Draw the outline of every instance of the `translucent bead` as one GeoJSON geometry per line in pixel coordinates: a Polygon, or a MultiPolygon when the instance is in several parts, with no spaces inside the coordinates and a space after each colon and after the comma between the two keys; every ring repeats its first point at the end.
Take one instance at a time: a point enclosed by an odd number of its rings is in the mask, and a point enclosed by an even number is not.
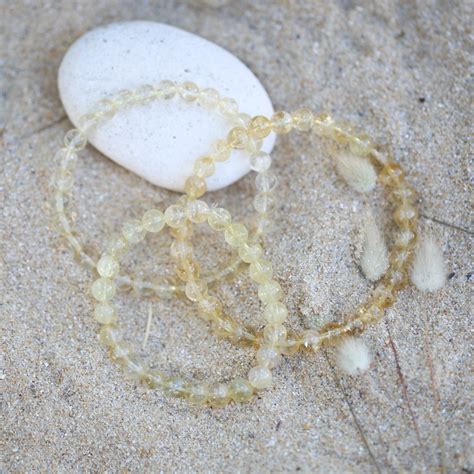
{"type": "Polygon", "coordinates": [[[175,259],[181,259],[190,258],[193,253],[193,249],[192,245],[188,242],[183,240],[183,241],[178,240],[173,242],[172,243],[170,249],[170,255],[175,259]]]}
{"type": "Polygon", "coordinates": [[[257,153],[250,156],[250,165],[251,169],[258,173],[262,173],[266,171],[270,168],[272,160],[269,154],[265,152],[261,151],[257,153]]]}
{"type": "Polygon", "coordinates": [[[253,202],[254,208],[258,213],[263,214],[271,213],[275,209],[276,205],[276,201],[274,197],[270,194],[263,192],[265,193],[260,193],[256,195],[253,202]]]}
{"type": "Polygon", "coordinates": [[[158,90],[160,94],[163,98],[167,100],[171,99],[175,96],[177,89],[177,87],[175,83],[169,80],[164,80],[160,82],[158,86],[158,90]]]}
{"type": "Polygon", "coordinates": [[[255,262],[259,260],[263,252],[262,247],[258,244],[247,244],[239,246],[239,255],[242,260],[246,263],[251,263],[255,262]]]}
{"type": "Polygon", "coordinates": [[[269,232],[273,225],[273,223],[269,216],[265,214],[260,214],[259,216],[257,228],[257,234],[261,235],[266,234],[269,232]]]}
{"type": "Polygon", "coordinates": [[[104,345],[111,347],[116,346],[122,339],[122,333],[121,329],[116,326],[112,325],[104,325],[99,332],[99,342],[104,345]]]}
{"type": "Polygon", "coordinates": [[[146,235],[146,231],[143,227],[141,221],[135,219],[125,223],[122,228],[122,234],[127,241],[132,244],[136,244],[140,242],[144,239],[146,235]]]}
{"type": "Polygon", "coordinates": [[[296,337],[288,337],[286,341],[279,345],[278,349],[280,350],[283,355],[291,356],[297,353],[300,348],[302,343],[301,339],[297,339],[296,337]]]}
{"type": "Polygon", "coordinates": [[[193,382],[189,387],[189,392],[188,399],[191,404],[199,405],[203,405],[209,400],[210,394],[209,385],[205,383],[201,382],[193,382]]]}
{"type": "Polygon", "coordinates": [[[100,112],[96,111],[95,112],[86,114],[80,117],[77,124],[78,128],[79,129],[85,134],[90,130],[96,126],[100,118],[100,112]]]}
{"type": "Polygon", "coordinates": [[[269,324],[281,324],[285,322],[288,315],[288,310],[284,304],[279,302],[273,302],[268,304],[264,312],[264,316],[266,320],[267,320],[269,324]]]}
{"type": "Polygon", "coordinates": [[[178,263],[176,267],[176,273],[179,278],[184,281],[189,281],[198,279],[200,274],[200,268],[199,264],[194,260],[190,259],[188,260],[184,260],[178,263]]]}
{"type": "Polygon", "coordinates": [[[349,145],[350,151],[354,154],[358,156],[367,156],[373,149],[373,144],[371,139],[368,136],[364,135],[363,136],[355,137],[351,140],[350,139],[349,145]]]}
{"type": "Polygon", "coordinates": [[[195,83],[191,82],[184,82],[179,89],[179,93],[182,99],[188,102],[192,102],[192,101],[196,100],[199,94],[199,89],[197,85],[195,83]]]}
{"type": "Polygon", "coordinates": [[[81,131],[77,129],[72,129],[67,132],[64,139],[64,143],[66,147],[71,149],[75,151],[80,151],[86,146],[87,142],[87,138],[85,134],[81,131]]]}
{"type": "Polygon", "coordinates": [[[306,108],[302,108],[293,112],[292,115],[293,123],[295,128],[300,131],[309,131],[312,127],[313,118],[313,114],[311,110],[306,108]]]}
{"type": "Polygon", "coordinates": [[[98,301],[103,302],[107,301],[111,299],[115,296],[116,289],[116,285],[112,280],[105,278],[99,278],[92,284],[91,291],[94,298],[98,301]]]}
{"type": "Polygon", "coordinates": [[[198,198],[205,194],[207,190],[206,182],[204,178],[197,176],[192,176],[186,179],[184,188],[186,193],[192,198],[198,198]]]}
{"type": "Polygon", "coordinates": [[[263,347],[257,351],[256,358],[258,363],[261,367],[265,367],[271,369],[278,366],[281,361],[281,354],[275,349],[271,347],[263,347]]]}
{"type": "Polygon", "coordinates": [[[269,345],[274,346],[282,344],[286,339],[287,335],[287,331],[285,327],[281,324],[268,324],[264,329],[263,334],[265,342],[269,345]]]}
{"type": "Polygon", "coordinates": [[[235,149],[245,149],[248,142],[248,137],[247,130],[242,127],[235,127],[229,132],[227,136],[227,140],[230,146],[235,149]]]}
{"type": "Polygon", "coordinates": [[[189,390],[190,384],[185,378],[178,376],[172,377],[168,379],[164,387],[164,391],[166,395],[179,398],[182,398],[189,394],[189,390]]]}
{"type": "Polygon", "coordinates": [[[269,369],[265,367],[256,366],[249,371],[248,378],[250,383],[255,389],[259,390],[267,388],[272,385],[272,375],[269,369]]]}
{"type": "Polygon", "coordinates": [[[384,309],[392,305],[395,299],[394,295],[391,289],[384,285],[380,283],[375,289],[373,293],[372,298],[373,303],[379,307],[379,308],[384,309]]]}
{"type": "Polygon", "coordinates": [[[148,232],[155,233],[160,232],[164,228],[165,224],[165,220],[163,212],[160,210],[154,209],[146,211],[142,218],[142,224],[144,229],[148,232]]]}
{"type": "Polygon", "coordinates": [[[288,112],[283,111],[279,111],[274,113],[271,119],[273,131],[279,134],[285,134],[290,132],[293,126],[293,122],[292,117],[288,112]]]}
{"type": "Polygon", "coordinates": [[[395,222],[399,225],[403,225],[418,218],[418,214],[417,209],[412,206],[408,204],[403,204],[397,208],[394,213],[394,218],[395,222]]]}
{"type": "Polygon", "coordinates": [[[229,388],[226,384],[220,383],[211,386],[209,395],[209,402],[214,406],[223,406],[229,403],[230,399],[230,392],[229,388]]]}
{"type": "Polygon", "coordinates": [[[235,378],[229,385],[230,396],[232,400],[238,403],[244,403],[249,401],[252,397],[254,389],[250,383],[246,380],[242,378],[235,378]]]}
{"type": "Polygon", "coordinates": [[[193,227],[191,223],[190,222],[186,222],[185,224],[180,227],[176,228],[172,228],[170,229],[170,233],[173,237],[174,239],[181,240],[190,240],[193,234],[193,227]]]}
{"type": "Polygon", "coordinates": [[[208,222],[210,227],[216,231],[220,231],[224,230],[231,225],[232,219],[231,215],[226,209],[220,208],[216,208],[210,210],[208,214],[208,222]]]}
{"type": "Polygon", "coordinates": [[[106,99],[102,99],[98,102],[98,106],[97,113],[98,113],[103,116],[110,116],[114,115],[117,109],[117,107],[113,100],[109,98],[104,98],[106,99]]]}
{"type": "Polygon", "coordinates": [[[408,276],[406,271],[402,269],[397,269],[389,268],[385,276],[384,280],[392,289],[399,290],[405,287],[408,283],[408,276]]]}
{"type": "Polygon", "coordinates": [[[209,157],[204,156],[195,161],[194,168],[194,173],[199,177],[203,178],[208,177],[214,174],[215,170],[215,163],[213,159],[209,157]]]}
{"type": "Polygon", "coordinates": [[[128,342],[124,341],[119,341],[116,345],[111,347],[111,354],[113,359],[116,360],[127,359],[129,358],[134,354],[132,346],[128,342]]]}
{"type": "Polygon", "coordinates": [[[239,113],[235,118],[234,122],[236,126],[243,127],[247,128],[248,125],[251,119],[251,118],[248,114],[244,113],[239,113]]]}
{"type": "Polygon", "coordinates": [[[261,260],[252,263],[249,267],[249,275],[251,279],[260,284],[264,283],[272,278],[272,265],[267,261],[261,259],[261,260]]]}
{"type": "Polygon", "coordinates": [[[247,241],[248,237],[248,231],[244,224],[236,223],[232,224],[225,229],[225,239],[228,244],[233,247],[239,247],[247,241]]]}
{"type": "Polygon", "coordinates": [[[326,113],[322,113],[313,117],[313,127],[317,133],[323,136],[331,135],[331,127],[334,122],[331,116],[326,113]]]}
{"type": "Polygon", "coordinates": [[[203,201],[199,200],[192,200],[187,203],[186,209],[186,213],[187,217],[191,222],[196,223],[202,223],[206,221],[208,216],[209,207],[207,203],[203,201]]]}
{"type": "Polygon", "coordinates": [[[123,369],[125,378],[132,381],[140,380],[145,378],[147,374],[147,367],[143,359],[137,355],[131,354],[130,356],[119,360],[119,362],[123,369]]]}
{"type": "Polygon", "coordinates": [[[249,134],[253,137],[260,139],[264,139],[270,134],[272,130],[272,126],[271,122],[267,117],[263,116],[256,116],[250,121],[249,128],[249,134]]]}
{"type": "Polygon", "coordinates": [[[151,370],[150,369],[146,375],[145,380],[145,381],[149,387],[153,389],[159,387],[163,387],[166,382],[167,379],[165,374],[162,371],[155,369],[151,370]]]}
{"type": "Polygon", "coordinates": [[[116,259],[109,255],[103,255],[99,260],[97,264],[97,270],[100,276],[107,278],[112,278],[118,274],[120,268],[119,264],[116,259]]]}
{"type": "Polygon", "coordinates": [[[185,210],[183,206],[177,205],[170,205],[166,210],[164,215],[165,221],[167,225],[173,228],[177,228],[183,226],[186,222],[187,219],[185,210]]]}
{"type": "Polygon", "coordinates": [[[94,312],[94,316],[97,322],[101,324],[111,324],[116,321],[117,317],[115,307],[111,304],[107,302],[103,302],[105,303],[100,303],[95,306],[94,312]]]}
{"type": "Polygon", "coordinates": [[[145,102],[151,100],[156,93],[156,91],[155,87],[149,84],[147,84],[140,86],[136,91],[136,93],[140,101],[145,102]]]}
{"type": "Polygon", "coordinates": [[[255,181],[257,190],[263,192],[267,193],[272,191],[276,187],[277,183],[277,178],[272,172],[268,171],[267,172],[258,174],[255,181]]]}
{"type": "Polygon", "coordinates": [[[303,332],[302,336],[302,340],[303,344],[306,348],[312,348],[314,345],[319,346],[320,344],[320,337],[318,331],[310,329],[303,332]]]}
{"type": "Polygon", "coordinates": [[[115,236],[110,239],[107,244],[106,249],[108,254],[112,256],[119,257],[125,254],[128,250],[128,242],[123,237],[119,236],[115,236]]]}
{"type": "Polygon", "coordinates": [[[220,99],[220,95],[218,91],[216,89],[212,88],[206,88],[201,91],[200,96],[200,97],[204,103],[209,104],[213,104],[217,103],[220,99]]]}
{"type": "Polygon", "coordinates": [[[120,107],[130,102],[134,99],[135,95],[133,91],[126,89],[120,91],[111,99],[120,107]]]}
{"type": "Polygon", "coordinates": [[[396,234],[395,243],[397,246],[406,248],[411,246],[414,245],[415,241],[415,235],[412,231],[408,229],[404,229],[396,234]]]}
{"type": "Polygon", "coordinates": [[[262,302],[268,304],[276,302],[280,300],[283,296],[283,292],[281,287],[279,283],[274,280],[270,280],[259,286],[258,291],[258,296],[262,302]]]}
{"type": "Polygon", "coordinates": [[[398,186],[404,180],[404,175],[403,171],[398,163],[394,162],[389,162],[384,165],[379,175],[379,179],[382,184],[393,187],[398,186]]]}
{"type": "Polygon", "coordinates": [[[202,280],[197,280],[195,281],[187,281],[185,288],[185,293],[188,299],[194,302],[202,300],[206,296],[208,291],[207,284],[202,280]]]}
{"type": "Polygon", "coordinates": [[[55,155],[54,160],[57,164],[63,168],[67,168],[70,169],[74,167],[77,162],[78,157],[77,153],[69,148],[63,148],[58,150],[55,155]]]}
{"type": "Polygon", "coordinates": [[[214,148],[214,152],[212,153],[212,157],[214,161],[219,162],[223,162],[230,158],[230,154],[232,149],[228,143],[227,140],[219,140],[215,142],[214,148]]]}
{"type": "Polygon", "coordinates": [[[198,302],[198,311],[200,315],[203,319],[210,320],[216,318],[222,314],[222,305],[218,299],[210,295],[206,295],[206,297],[202,299],[198,302]]]}
{"type": "Polygon", "coordinates": [[[65,192],[70,191],[73,186],[74,182],[74,178],[72,174],[69,170],[63,168],[59,168],[61,169],[56,170],[54,174],[53,180],[55,188],[60,191],[65,192]]]}
{"type": "Polygon", "coordinates": [[[227,115],[234,115],[238,113],[238,105],[236,101],[234,99],[226,97],[223,97],[220,101],[218,105],[218,109],[222,114],[227,115]]]}

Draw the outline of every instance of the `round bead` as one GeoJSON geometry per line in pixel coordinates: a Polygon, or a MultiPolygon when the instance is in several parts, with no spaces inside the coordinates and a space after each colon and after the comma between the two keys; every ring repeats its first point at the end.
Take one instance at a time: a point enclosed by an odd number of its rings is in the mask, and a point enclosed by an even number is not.
{"type": "Polygon", "coordinates": [[[113,325],[104,325],[99,332],[99,342],[104,345],[111,347],[113,347],[119,343],[122,339],[122,331],[117,327],[113,325]]]}
{"type": "Polygon", "coordinates": [[[258,244],[247,244],[239,246],[239,255],[242,260],[246,263],[251,263],[255,262],[259,260],[263,252],[262,247],[258,244]]]}
{"type": "Polygon", "coordinates": [[[194,223],[202,223],[206,221],[208,216],[209,207],[207,203],[203,201],[199,200],[192,200],[187,203],[186,208],[186,214],[189,220],[194,223]]]}
{"type": "Polygon", "coordinates": [[[164,385],[166,381],[166,377],[164,373],[162,371],[154,369],[155,370],[149,370],[147,374],[146,375],[145,380],[147,384],[150,388],[155,388],[164,386],[164,385]]]}
{"type": "Polygon", "coordinates": [[[272,302],[266,306],[264,312],[264,316],[267,322],[271,324],[281,324],[285,322],[288,315],[288,311],[286,307],[283,303],[279,302],[272,302]]]}
{"type": "Polygon", "coordinates": [[[103,302],[107,301],[111,299],[115,296],[116,288],[115,284],[112,280],[105,278],[99,278],[92,284],[91,291],[94,298],[98,301],[103,302]]]}
{"type": "Polygon", "coordinates": [[[208,214],[208,222],[210,227],[216,231],[220,231],[224,230],[231,225],[232,219],[230,213],[226,209],[220,208],[216,208],[210,210],[208,214]]]}
{"type": "Polygon", "coordinates": [[[108,242],[106,247],[107,253],[112,256],[119,257],[123,255],[127,252],[128,248],[128,243],[124,238],[120,236],[116,236],[111,238],[108,242]]]}
{"type": "Polygon", "coordinates": [[[249,267],[249,275],[251,279],[260,284],[264,283],[271,279],[272,273],[272,267],[270,263],[264,260],[260,260],[252,263],[249,267]]]}
{"type": "Polygon", "coordinates": [[[268,171],[267,172],[258,174],[255,181],[257,190],[268,193],[272,191],[276,187],[277,183],[277,178],[272,172],[268,171]]]}
{"type": "Polygon", "coordinates": [[[238,105],[236,101],[234,99],[226,97],[223,97],[220,101],[218,105],[218,109],[222,114],[227,115],[234,115],[238,113],[238,105]]]}
{"type": "Polygon", "coordinates": [[[166,395],[179,398],[182,398],[189,394],[189,388],[190,384],[185,378],[178,376],[172,377],[167,380],[164,386],[164,391],[166,395]]]}
{"type": "Polygon", "coordinates": [[[195,161],[194,168],[194,173],[199,177],[203,178],[208,177],[214,174],[215,170],[215,164],[213,158],[204,156],[195,161]]]}
{"type": "Polygon", "coordinates": [[[219,162],[223,162],[230,158],[230,154],[232,149],[226,140],[217,140],[214,146],[214,152],[212,153],[212,157],[214,161],[219,162]]]}
{"type": "Polygon", "coordinates": [[[192,101],[196,100],[199,94],[199,89],[198,87],[195,83],[187,81],[189,82],[184,82],[179,89],[179,93],[182,99],[188,102],[192,102],[192,101]]]}
{"type": "Polygon", "coordinates": [[[119,362],[123,369],[124,375],[126,379],[134,381],[145,379],[147,374],[147,366],[142,358],[134,354],[133,354],[128,357],[123,359],[120,359],[119,362]]]}
{"type": "Polygon", "coordinates": [[[270,194],[263,192],[265,193],[260,193],[255,196],[253,203],[255,209],[258,213],[262,214],[271,213],[275,209],[276,205],[276,201],[274,197],[270,194]]]}
{"type": "Polygon", "coordinates": [[[281,324],[268,324],[264,329],[263,333],[264,337],[264,341],[271,346],[275,346],[283,343],[287,336],[287,331],[285,327],[281,324]]]}
{"type": "Polygon", "coordinates": [[[199,263],[189,257],[189,259],[177,263],[176,268],[176,273],[178,277],[182,280],[187,282],[189,281],[198,279],[200,274],[200,268],[199,263]]]}
{"type": "Polygon", "coordinates": [[[272,160],[269,154],[265,152],[261,151],[257,153],[250,156],[250,166],[252,170],[258,173],[262,173],[266,171],[270,168],[272,160]]]}
{"type": "Polygon", "coordinates": [[[242,127],[235,127],[228,133],[227,140],[230,146],[235,149],[244,149],[248,142],[248,137],[247,130],[242,127]]]}
{"type": "Polygon", "coordinates": [[[293,122],[292,117],[288,112],[282,111],[278,111],[273,115],[271,120],[272,124],[272,128],[276,133],[281,134],[285,134],[290,132],[293,126],[293,122]]]}
{"type": "Polygon", "coordinates": [[[112,346],[111,350],[112,358],[115,360],[121,360],[129,358],[133,355],[133,349],[131,345],[127,342],[125,341],[119,341],[116,345],[112,346]]]}
{"type": "Polygon", "coordinates": [[[213,385],[210,389],[210,393],[209,402],[214,406],[223,406],[230,402],[230,392],[229,388],[226,384],[220,383],[213,385]]]}
{"type": "Polygon", "coordinates": [[[281,361],[281,354],[275,349],[271,347],[263,347],[257,351],[256,358],[258,363],[261,367],[265,367],[269,369],[273,368],[278,366],[281,361]]]}
{"type": "Polygon", "coordinates": [[[54,174],[53,180],[55,188],[63,192],[69,191],[73,186],[74,182],[74,178],[71,172],[65,168],[61,168],[56,170],[54,174]]]}
{"type": "Polygon", "coordinates": [[[163,80],[159,82],[158,89],[159,93],[163,98],[167,100],[171,99],[175,96],[177,89],[177,87],[175,83],[169,80],[163,80]]]}
{"type": "Polygon", "coordinates": [[[198,280],[194,281],[187,281],[185,288],[185,293],[188,299],[194,302],[202,300],[207,294],[207,284],[202,280],[198,280]]]}
{"type": "Polygon", "coordinates": [[[122,228],[122,234],[127,241],[132,244],[136,244],[142,241],[145,237],[146,231],[143,227],[141,221],[137,220],[132,220],[125,223],[122,228]]]}
{"type": "Polygon", "coordinates": [[[295,128],[300,131],[308,131],[311,129],[313,120],[313,114],[311,110],[306,108],[302,108],[293,112],[292,115],[293,123],[295,128]]]}
{"type": "Polygon", "coordinates": [[[201,382],[195,382],[190,385],[188,399],[190,403],[197,405],[201,405],[205,404],[208,400],[210,395],[209,390],[209,385],[205,383],[201,382]]]}
{"type": "Polygon", "coordinates": [[[262,302],[268,304],[276,302],[283,297],[283,292],[281,287],[279,283],[274,280],[270,280],[259,286],[258,291],[258,296],[262,302]]]}
{"type": "Polygon", "coordinates": [[[63,148],[56,152],[54,159],[57,164],[63,168],[73,168],[77,161],[78,157],[77,153],[69,148],[63,148]]]}
{"type": "Polygon", "coordinates": [[[165,221],[167,225],[173,228],[177,228],[183,226],[186,222],[187,219],[184,207],[179,205],[170,205],[166,210],[164,214],[165,221]]]}
{"type": "Polygon", "coordinates": [[[217,103],[220,99],[220,95],[218,91],[216,89],[212,88],[206,88],[201,91],[200,96],[204,103],[208,104],[212,104],[217,103]]]}
{"type": "Polygon", "coordinates": [[[201,177],[197,176],[190,176],[185,182],[184,190],[190,197],[195,198],[200,197],[206,193],[207,187],[205,179],[201,177]]]}
{"type": "Polygon", "coordinates": [[[222,314],[222,305],[218,299],[210,295],[206,295],[206,297],[202,299],[198,302],[198,311],[200,315],[204,319],[209,320],[214,319],[218,317],[222,314]]]}
{"type": "Polygon", "coordinates": [[[225,239],[228,244],[233,247],[239,247],[247,241],[248,237],[248,230],[244,225],[239,223],[234,223],[236,224],[232,224],[225,229],[225,239]]]}
{"type": "Polygon", "coordinates": [[[267,117],[263,116],[256,116],[250,121],[249,128],[249,134],[253,137],[259,139],[263,139],[267,137],[271,133],[272,129],[272,125],[270,121],[267,117]]]}
{"type": "Polygon", "coordinates": [[[164,228],[165,224],[165,220],[163,212],[159,210],[155,209],[150,210],[146,211],[142,218],[142,224],[144,229],[148,232],[155,233],[160,232],[164,228]]]}
{"type": "Polygon", "coordinates": [[[64,143],[66,147],[71,149],[75,151],[80,151],[86,146],[87,142],[87,138],[84,133],[77,129],[72,129],[67,132],[64,139],[64,143]]]}
{"type": "Polygon", "coordinates": [[[107,255],[103,255],[100,259],[97,264],[97,270],[100,276],[107,278],[112,278],[118,274],[120,268],[119,264],[116,259],[111,256],[107,255]]]}
{"type": "Polygon", "coordinates": [[[117,317],[116,316],[116,312],[115,307],[111,304],[107,302],[103,302],[96,305],[94,312],[94,316],[97,322],[101,324],[110,324],[116,321],[117,317]]]}
{"type": "Polygon", "coordinates": [[[315,330],[307,330],[303,332],[302,337],[303,345],[307,348],[320,345],[320,339],[321,339],[317,331],[315,330]]]}
{"type": "Polygon", "coordinates": [[[238,403],[243,403],[248,402],[252,398],[253,392],[253,388],[251,384],[246,380],[242,378],[236,378],[230,383],[229,387],[230,395],[232,400],[238,403]]]}
{"type": "Polygon", "coordinates": [[[181,259],[190,258],[193,253],[193,249],[192,245],[188,242],[184,240],[175,240],[170,247],[170,255],[175,259],[181,259]]]}
{"type": "Polygon", "coordinates": [[[253,368],[249,371],[248,379],[250,383],[255,389],[259,390],[267,388],[272,385],[272,375],[269,369],[265,367],[258,366],[253,368]]]}

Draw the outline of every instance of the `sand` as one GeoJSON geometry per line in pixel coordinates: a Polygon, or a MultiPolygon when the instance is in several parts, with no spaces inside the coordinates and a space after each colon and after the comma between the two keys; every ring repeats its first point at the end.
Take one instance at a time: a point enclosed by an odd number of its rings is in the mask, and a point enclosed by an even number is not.
{"type": "MultiPolygon", "coordinates": [[[[467,472],[473,469],[470,409],[472,386],[468,376],[472,353],[469,306],[472,295],[472,191],[469,172],[470,134],[469,41],[471,10],[469,2],[235,1],[217,8],[193,2],[84,1],[18,1],[1,3],[1,71],[0,126],[2,130],[1,185],[1,316],[2,472],[286,472],[467,472]],[[450,278],[445,288],[434,294],[423,294],[412,287],[404,290],[384,321],[363,336],[375,356],[370,372],[358,378],[344,376],[334,366],[334,351],[288,358],[275,372],[276,386],[249,404],[218,409],[189,407],[186,403],[125,381],[97,341],[89,287],[92,276],[78,264],[53,228],[50,181],[53,168],[52,156],[70,125],[61,106],[56,85],[57,68],[68,46],[87,30],[114,20],[151,19],[175,25],[213,40],[241,58],[263,82],[277,108],[292,109],[303,104],[353,122],[392,147],[420,195],[421,225],[432,230],[442,243],[450,278]]],[[[390,235],[382,193],[364,199],[347,188],[336,175],[330,158],[314,140],[295,135],[279,140],[273,156],[280,183],[274,230],[268,242],[268,254],[285,289],[293,328],[316,326],[347,313],[366,297],[369,286],[359,273],[361,211],[369,201],[390,235]]],[[[147,352],[156,366],[215,381],[246,373],[252,362],[252,353],[215,339],[202,322],[193,317],[193,306],[181,301],[153,301],[154,316],[147,352]]],[[[148,206],[169,204],[176,196],[144,182],[89,148],[78,166],[74,201],[78,228],[90,247],[101,248],[106,237],[126,218],[139,216],[148,206]]],[[[137,272],[164,274],[171,271],[165,235],[134,251],[127,264],[137,272]]],[[[261,321],[254,288],[243,275],[220,291],[226,304],[245,320],[261,321]]],[[[209,198],[248,220],[254,180],[251,176],[209,198]]],[[[149,302],[126,294],[120,297],[121,314],[131,338],[140,344],[145,328],[149,302]]],[[[213,265],[209,254],[225,257],[224,245],[206,233],[199,254],[203,266],[213,265]]]]}

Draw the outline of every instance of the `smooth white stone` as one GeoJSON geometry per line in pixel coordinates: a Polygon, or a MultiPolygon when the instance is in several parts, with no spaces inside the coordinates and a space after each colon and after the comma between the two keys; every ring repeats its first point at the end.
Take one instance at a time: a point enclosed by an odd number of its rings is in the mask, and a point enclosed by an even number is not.
{"type": "MultiPolygon", "coordinates": [[[[101,99],[124,89],[135,89],[147,84],[156,85],[162,80],[172,80],[178,82],[192,81],[202,88],[213,87],[225,96],[234,98],[239,105],[239,110],[252,116],[260,114],[271,116],[273,108],[267,93],[252,72],[237,58],[222,48],[198,36],[170,26],[153,22],[135,21],[111,24],[88,32],[72,45],[64,57],[58,73],[58,84],[61,100],[70,119],[76,126],[80,117],[89,111],[101,99]]],[[[125,109],[91,133],[88,139],[96,148],[119,164],[157,185],[176,191],[183,191],[185,179],[192,174],[193,163],[200,156],[209,154],[216,139],[225,138],[230,128],[229,122],[219,114],[209,111],[195,103],[187,103],[178,98],[167,100],[158,99],[151,103],[125,109]]],[[[209,190],[216,190],[233,183],[250,171],[248,156],[241,152],[234,152],[229,161],[217,164],[216,173],[207,180],[209,190]]],[[[263,149],[270,153],[275,139],[273,134],[265,140],[263,149]]]]}

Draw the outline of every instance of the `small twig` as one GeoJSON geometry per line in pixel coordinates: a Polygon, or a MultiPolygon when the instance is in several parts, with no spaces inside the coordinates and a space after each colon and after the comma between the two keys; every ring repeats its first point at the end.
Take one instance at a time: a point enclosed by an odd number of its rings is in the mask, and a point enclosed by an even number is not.
{"type": "Polygon", "coordinates": [[[403,373],[402,373],[397,349],[392,338],[387,320],[385,320],[385,325],[387,330],[389,342],[394,355],[395,362],[398,375],[402,389],[402,393],[406,403],[410,418],[414,428],[417,439],[421,449],[422,457],[427,467],[429,463],[426,456],[425,449],[416,420],[411,404],[408,393],[408,388],[403,373]]]}
{"type": "Polygon", "coordinates": [[[474,232],[470,230],[441,220],[433,217],[428,216],[420,212],[420,216],[424,218],[445,226],[449,227],[453,229],[467,233],[470,235],[474,235],[474,232]]]}
{"type": "Polygon", "coordinates": [[[152,304],[150,301],[149,305],[149,309],[148,316],[145,333],[143,342],[142,347],[144,350],[146,347],[146,345],[149,337],[151,326],[153,313],[152,315],[152,304]]]}
{"type": "Polygon", "coordinates": [[[342,394],[344,400],[350,412],[357,429],[368,452],[370,457],[373,462],[376,469],[378,473],[382,472],[378,463],[370,447],[369,443],[361,425],[354,411],[346,393],[342,385],[339,381],[336,375],[334,368],[330,362],[329,358],[326,351],[324,353],[328,364],[331,369],[333,379],[336,386],[342,394]]]}

